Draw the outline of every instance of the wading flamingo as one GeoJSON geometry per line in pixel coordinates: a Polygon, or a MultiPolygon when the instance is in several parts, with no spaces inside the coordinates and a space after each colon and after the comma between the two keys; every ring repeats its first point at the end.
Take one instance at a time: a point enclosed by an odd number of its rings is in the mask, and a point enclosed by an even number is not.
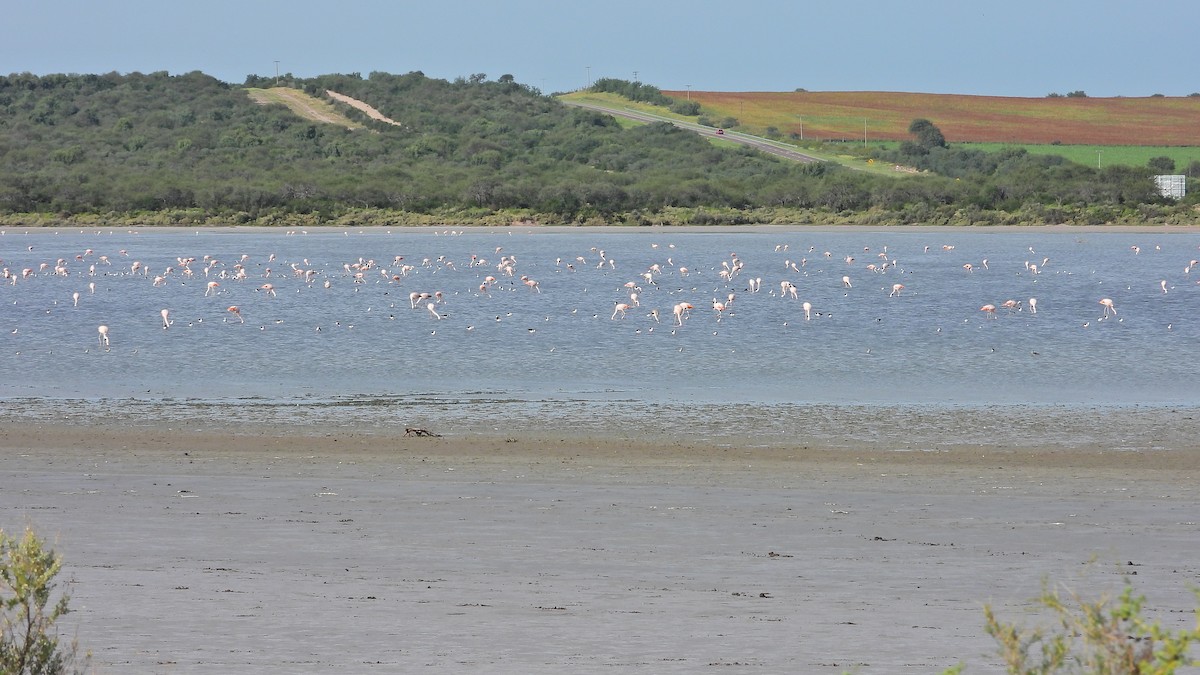
{"type": "Polygon", "coordinates": [[[1110,312],[1114,317],[1117,313],[1114,306],[1113,300],[1109,298],[1104,298],[1098,301],[1104,308],[1103,316],[1105,317],[1109,316],[1110,312]]]}
{"type": "Polygon", "coordinates": [[[675,326],[683,326],[683,320],[688,311],[694,307],[688,303],[679,303],[673,306],[673,313],[676,321],[675,326]]]}
{"type": "Polygon", "coordinates": [[[226,311],[232,314],[238,318],[240,323],[244,323],[244,319],[241,315],[239,306],[229,306],[226,311]]]}
{"type": "Polygon", "coordinates": [[[1031,314],[1036,314],[1037,299],[1035,297],[1031,297],[1028,301],[1029,308],[1031,314]]]}
{"type": "Polygon", "coordinates": [[[893,285],[892,290],[888,297],[896,297],[900,295],[901,291],[905,288],[903,284],[898,283],[893,285]]]}
{"type": "Polygon", "coordinates": [[[626,303],[617,303],[615,306],[614,311],[610,319],[614,321],[619,313],[622,319],[623,317],[624,319],[626,311],[630,308],[630,305],[626,303]]]}
{"type": "Polygon", "coordinates": [[[162,318],[163,324],[163,330],[168,329],[172,323],[169,319],[169,309],[162,309],[160,313],[162,318]]]}
{"type": "Polygon", "coordinates": [[[109,339],[109,327],[106,325],[98,325],[98,340],[99,344],[107,348],[110,344],[109,339]]]}

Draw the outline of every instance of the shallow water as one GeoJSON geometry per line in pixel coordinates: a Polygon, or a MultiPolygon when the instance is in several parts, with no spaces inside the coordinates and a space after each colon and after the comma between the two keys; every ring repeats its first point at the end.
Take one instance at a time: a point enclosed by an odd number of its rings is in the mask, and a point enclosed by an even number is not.
{"type": "Polygon", "coordinates": [[[840,445],[883,444],[907,450],[964,444],[1069,445],[1154,448],[1193,429],[1200,398],[1195,350],[1200,343],[1200,265],[1200,234],[1151,232],[820,231],[795,228],[739,231],[443,229],[287,232],[259,230],[7,231],[0,235],[0,259],[12,276],[0,289],[0,348],[5,364],[0,400],[6,413],[24,418],[185,422],[198,425],[422,426],[448,433],[585,433],[840,445]],[[443,294],[433,311],[409,301],[413,292],[443,294]],[[615,303],[631,303],[631,291],[641,304],[613,320],[615,303]],[[692,304],[682,326],[674,326],[673,305],[692,304]],[[496,269],[504,255],[516,258],[512,277],[496,269]],[[1105,319],[1099,299],[1111,298],[1118,314],[1105,319]],[[97,340],[99,324],[110,326],[107,349],[97,340]],[[782,280],[796,285],[797,299],[780,290],[782,280]],[[173,324],[164,330],[159,310],[167,308],[173,324]],[[488,275],[498,279],[485,293],[478,289],[488,275]],[[179,258],[194,258],[187,278],[179,258]],[[741,266],[729,280],[719,272],[741,266]],[[714,299],[730,305],[719,315],[714,299]],[[226,309],[237,305],[244,323],[226,309]],[[53,273],[60,258],[67,274],[53,273]],[[538,281],[537,293],[521,277],[538,281]]]}

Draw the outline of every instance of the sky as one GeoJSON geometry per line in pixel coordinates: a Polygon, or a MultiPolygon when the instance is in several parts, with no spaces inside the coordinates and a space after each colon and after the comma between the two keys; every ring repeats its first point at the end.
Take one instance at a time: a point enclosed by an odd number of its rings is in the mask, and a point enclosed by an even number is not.
{"type": "Polygon", "coordinates": [[[0,73],[203,72],[237,85],[253,74],[290,73],[303,78],[329,73],[420,72],[447,80],[482,73],[494,80],[505,74],[547,93],[576,90],[603,76],[635,80],[669,90],[718,91],[892,91],[1032,97],[1083,90],[1090,96],[1184,96],[1200,90],[1193,54],[1200,13],[1198,0],[906,0],[809,1],[801,0],[608,0],[601,2],[566,0],[344,0],[340,2],[293,0],[10,0],[1,5],[0,73]]]}

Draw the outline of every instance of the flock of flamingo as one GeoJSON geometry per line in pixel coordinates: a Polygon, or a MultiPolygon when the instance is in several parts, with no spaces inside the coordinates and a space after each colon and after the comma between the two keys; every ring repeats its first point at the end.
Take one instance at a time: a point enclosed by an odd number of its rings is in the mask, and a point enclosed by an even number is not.
{"type": "MultiPolygon", "coordinates": [[[[641,313],[651,330],[666,318],[673,329],[683,329],[698,305],[709,305],[716,322],[721,322],[741,308],[743,294],[797,302],[796,319],[807,321],[832,314],[833,307],[816,308],[813,298],[804,298],[819,283],[827,298],[832,285],[842,294],[878,292],[880,302],[897,301],[909,293],[906,283],[879,281],[891,275],[909,280],[912,274],[886,246],[837,253],[799,245],[794,256],[791,243],[768,244],[754,253],[753,277],[743,257],[734,251],[709,260],[683,260],[697,254],[646,240],[639,254],[644,263],[623,264],[602,247],[594,246],[544,260],[529,260],[522,251],[511,252],[491,238],[487,250],[467,254],[412,257],[402,254],[337,261],[310,261],[310,257],[285,258],[269,251],[224,257],[209,253],[177,255],[168,260],[149,261],[127,248],[108,251],[98,248],[103,240],[65,254],[39,258],[39,247],[53,248],[48,237],[31,237],[24,250],[13,250],[19,236],[0,232],[0,265],[10,304],[21,303],[20,288],[52,283],[70,290],[71,307],[78,307],[97,291],[97,285],[145,284],[160,292],[163,306],[156,317],[165,332],[177,325],[170,303],[182,293],[218,301],[226,323],[246,324],[246,306],[260,320],[270,313],[263,307],[283,292],[349,289],[356,294],[370,287],[386,287],[389,297],[408,297],[407,309],[423,311],[429,321],[440,322],[451,316],[451,298],[472,298],[472,303],[457,303],[462,310],[476,312],[475,322],[489,315],[478,309],[497,293],[525,292],[531,299],[518,306],[544,312],[531,298],[554,293],[562,284],[541,282],[554,275],[594,275],[585,287],[591,291],[570,310],[619,323],[635,311],[641,313]],[[242,299],[238,304],[219,302],[235,296],[242,299]],[[764,282],[772,270],[781,278],[764,282]],[[666,310],[653,305],[665,302],[666,310]]],[[[986,258],[958,263],[962,275],[1015,274],[1033,277],[1053,271],[1054,261],[1029,247],[1030,259],[1018,267],[1003,270],[986,258]]],[[[1038,313],[1037,297],[983,300],[977,309],[986,320],[1017,312],[1038,313]]],[[[958,257],[955,245],[931,245],[912,251],[913,256],[958,257]]],[[[110,321],[96,326],[95,343],[108,350],[117,336],[110,321]]],[[[1101,295],[1099,322],[1119,314],[1114,298],[1101,295]]],[[[1198,260],[1180,260],[1183,279],[1190,280],[1198,260]]],[[[1168,279],[1158,280],[1155,291],[1166,295],[1173,287],[1168,279]]],[[[463,232],[438,230],[437,236],[458,236],[463,232]]],[[[473,332],[476,323],[467,319],[463,328],[473,332]]],[[[1130,255],[1143,254],[1137,245],[1130,247],[1130,255]]],[[[395,300],[386,307],[394,320],[395,300]]],[[[17,334],[22,327],[14,324],[10,333],[17,334]]],[[[145,319],[122,316],[124,322],[145,319]]]]}

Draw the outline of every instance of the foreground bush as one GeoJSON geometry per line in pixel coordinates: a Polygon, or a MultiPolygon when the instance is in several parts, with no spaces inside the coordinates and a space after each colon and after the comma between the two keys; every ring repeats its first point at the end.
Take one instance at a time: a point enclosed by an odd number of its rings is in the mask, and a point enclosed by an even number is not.
{"type": "Polygon", "coordinates": [[[69,595],[58,592],[58,600],[50,604],[56,589],[55,578],[61,569],[62,559],[46,548],[43,541],[27,528],[20,538],[0,531],[0,675],[54,675],[79,672],[77,645],[73,642],[65,646],[60,644],[56,622],[68,612],[69,595]]]}
{"type": "MultiPolygon", "coordinates": [[[[1200,608],[1197,609],[1197,625],[1193,629],[1174,632],[1162,628],[1158,622],[1149,622],[1142,614],[1144,596],[1136,596],[1129,584],[1116,600],[1106,596],[1090,603],[1073,592],[1064,595],[1060,590],[1046,587],[1037,599],[1038,604],[1049,610],[1055,621],[1053,626],[1028,628],[1000,621],[989,605],[985,607],[986,631],[997,641],[1007,672],[1013,675],[1045,675],[1075,673],[1091,675],[1169,675],[1184,667],[1200,665],[1199,661],[1188,656],[1190,644],[1200,642],[1200,608]]],[[[944,672],[948,675],[964,672],[961,665],[944,672]]]]}

